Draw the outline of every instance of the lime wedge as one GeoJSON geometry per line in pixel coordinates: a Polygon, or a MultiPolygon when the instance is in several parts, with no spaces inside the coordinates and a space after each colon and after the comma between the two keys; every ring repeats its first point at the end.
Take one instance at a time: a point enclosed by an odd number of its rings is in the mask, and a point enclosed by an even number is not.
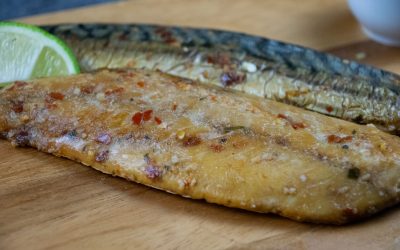
{"type": "Polygon", "coordinates": [[[12,22],[0,22],[0,88],[6,85],[10,82],[18,80],[26,80],[40,77],[53,76],[64,76],[79,73],[79,68],[77,60],[67,45],[58,38],[37,27],[30,25],[12,22]]]}

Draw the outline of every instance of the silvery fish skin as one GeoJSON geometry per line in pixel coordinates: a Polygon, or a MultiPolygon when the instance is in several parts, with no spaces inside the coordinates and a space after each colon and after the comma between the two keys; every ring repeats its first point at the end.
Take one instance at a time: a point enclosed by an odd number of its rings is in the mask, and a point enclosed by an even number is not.
{"type": "Polygon", "coordinates": [[[251,94],[286,103],[328,115],[362,124],[372,124],[382,130],[396,134],[400,132],[400,116],[399,112],[400,102],[400,77],[384,71],[344,60],[308,49],[275,41],[237,33],[208,30],[141,25],[64,25],[47,27],[47,29],[65,40],[75,52],[84,71],[89,71],[100,68],[112,68],[129,67],[151,69],[157,69],[171,74],[242,91],[251,94]]]}

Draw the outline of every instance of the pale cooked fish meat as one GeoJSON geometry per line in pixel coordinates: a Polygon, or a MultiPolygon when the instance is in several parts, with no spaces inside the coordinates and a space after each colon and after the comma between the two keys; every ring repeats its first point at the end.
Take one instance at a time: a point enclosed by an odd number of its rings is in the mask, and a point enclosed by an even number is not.
{"type": "Polygon", "coordinates": [[[281,103],[229,90],[202,84],[156,71],[136,70],[103,70],[98,72],[66,77],[38,79],[27,82],[16,82],[0,91],[0,136],[11,141],[14,146],[31,146],[41,151],[68,158],[107,173],[183,196],[228,206],[265,213],[275,213],[294,220],[321,223],[341,224],[368,216],[397,203],[400,197],[400,138],[383,132],[372,126],[365,126],[326,116],[281,103]]]}

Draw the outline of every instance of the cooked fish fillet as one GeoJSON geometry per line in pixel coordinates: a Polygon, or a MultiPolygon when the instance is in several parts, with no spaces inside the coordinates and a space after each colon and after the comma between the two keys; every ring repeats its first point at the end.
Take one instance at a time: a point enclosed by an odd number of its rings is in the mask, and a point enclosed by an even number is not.
{"type": "Polygon", "coordinates": [[[51,78],[16,83],[0,91],[0,135],[16,146],[32,146],[42,151],[69,158],[104,172],[170,192],[227,206],[268,213],[275,213],[299,221],[340,224],[367,216],[398,202],[400,197],[400,138],[383,132],[373,127],[359,125],[308,111],[288,105],[216,87],[208,86],[159,72],[135,70],[105,70],[95,73],[59,78],[51,78]]]}

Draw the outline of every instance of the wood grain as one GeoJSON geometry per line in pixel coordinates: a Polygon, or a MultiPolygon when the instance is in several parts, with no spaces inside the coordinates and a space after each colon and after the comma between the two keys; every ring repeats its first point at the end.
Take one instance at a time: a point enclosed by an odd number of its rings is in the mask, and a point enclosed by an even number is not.
{"type": "MultiPolygon", "coordinates": [[[[0,249],[195,249],[400,249],[400,206],[390,209],[364,222],[343,227],[335,227],[297,223],[277,216],[253,213],[182,198],[100,173],[88,167],[30,149],[14,149],[5,141],[0,141],[0,249]]],[[[123,22],[154,23],[235,30],[300,44],[322,50],[326,50],[350,59],[360,52],[366,52],[364,62],[400,73],[399,50],[374,44],[366,39],[348,10],[345,1],[315,0],[296,1],[252,0],[231,1],[227,0],[210,1],[204,0],[191,1],[183,0],[131,0],[27,18],[21,21],[37,24],[45,24],[65,22],[123,22]]]]}

